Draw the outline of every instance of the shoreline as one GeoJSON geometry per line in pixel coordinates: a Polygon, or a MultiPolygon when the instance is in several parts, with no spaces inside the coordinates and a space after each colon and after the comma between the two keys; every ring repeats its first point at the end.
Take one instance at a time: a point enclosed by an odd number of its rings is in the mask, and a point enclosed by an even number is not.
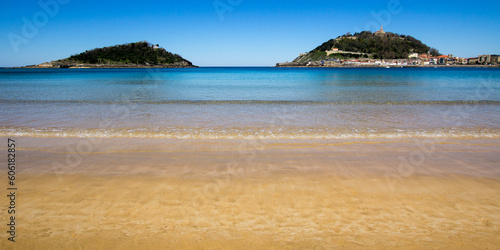
{"type": "Polygon", "coordinates": [[[214,174],[226,172],[239,176],[264,176],[275,173],[306,174],[322,174],[340,177],[391,177],[432,176],[436,177],[457,176],[500,178],[500,171],[495,163],[500,162],[500,138],[398,138],[304,139],[194,139],[150,138],[86,138],[64,137],[15,137],[18,144],[19,155],[28,155],[19,159],[26,173],[52,173],[55,165],[60,168],[57,172],[64,174],[135,174],[172,177],[187,176],[209,177],[214,174]],[[67,159],[78,159],[77,164],[67,159]],[[104,162],[106,167],[100,167],[104,162]]]}

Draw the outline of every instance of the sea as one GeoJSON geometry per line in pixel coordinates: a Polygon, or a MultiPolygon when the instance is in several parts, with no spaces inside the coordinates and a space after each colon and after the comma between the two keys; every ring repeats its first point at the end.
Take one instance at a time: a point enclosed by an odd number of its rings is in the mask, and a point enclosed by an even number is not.
{"type": "Polygon", "coordinates": [[[287,68],[261,67],[203,67],[199,68],[158,69],[0,69],[0,136],[9,137],[135,138],[215,139],[310,139],[411,138],[496,139],[500,137],[500,69],[474,68],[287,68]]]}

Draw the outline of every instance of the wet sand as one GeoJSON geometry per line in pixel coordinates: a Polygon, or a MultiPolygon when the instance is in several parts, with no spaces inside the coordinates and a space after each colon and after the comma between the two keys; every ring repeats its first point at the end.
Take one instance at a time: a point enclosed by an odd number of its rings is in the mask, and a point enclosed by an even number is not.
{"type": "MultiPolygon", "coordinates": [[[[3,249],[59,248],[70,249],[204,248],[209,249],[330,249],[334,248],[417,249],[496,249],[500,243],[500,143],[499,139],[481,140],[280,140],[189,140],[153,139],[110,139],[100,140],[65,138],[17,138],[18,146],[18,206],[16,243],[8,242],[5,235],[0,240],[3,249]]],[[[1,182],[1,189],[6,190],[6,182],[1,182]]]]}

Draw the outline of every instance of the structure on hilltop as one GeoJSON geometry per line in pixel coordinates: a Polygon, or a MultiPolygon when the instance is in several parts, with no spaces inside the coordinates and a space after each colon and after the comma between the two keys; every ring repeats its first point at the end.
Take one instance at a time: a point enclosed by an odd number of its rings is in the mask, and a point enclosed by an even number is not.
{"type": "Polygon", "coordinates": [[[382,25],[381,24],[381,29],[380,30],[375,32],[375,35],[383,35],[387,33],[384,31],[384,30],[382,25]]]}

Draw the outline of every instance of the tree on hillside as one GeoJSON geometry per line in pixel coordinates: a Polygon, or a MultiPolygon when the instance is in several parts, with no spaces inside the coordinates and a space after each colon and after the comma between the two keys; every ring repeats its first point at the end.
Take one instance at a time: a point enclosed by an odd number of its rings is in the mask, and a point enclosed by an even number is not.
{"type": "Polygon", "coordinates": [[[429,52],[431,55],[432,56],[439,56],[442,54],[435,48],[431,48],[429,52]]]}

